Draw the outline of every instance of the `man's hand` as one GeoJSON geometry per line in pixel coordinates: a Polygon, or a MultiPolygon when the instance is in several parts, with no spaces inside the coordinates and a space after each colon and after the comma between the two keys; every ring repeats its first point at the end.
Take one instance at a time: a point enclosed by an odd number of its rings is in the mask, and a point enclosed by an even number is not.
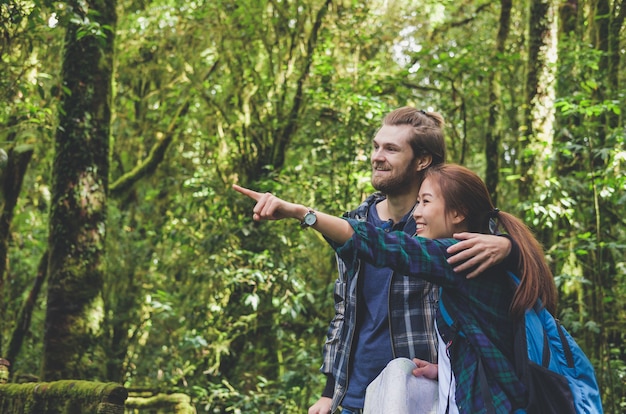
{"type": "Polygon", "coordinates": [[[448,263],[452,265],[455,272],[472,271],[466,275],[468,279],[474,278],[490,267],[503,261],[509,255],[511,248],[511,243],[506,237],[473,233],[462,232],[453,234],[454,238],[461,241],[449,247],[446,251],[453,255],[448,259],[448,263]]]}
{"type": "Polygon", "coordinates": [[[419,377],[424,377],[429,379],[438,380],[438,364],[431,363],[417,358],[413,358],[413,362],[418,366],[412,372],[414,376],[419,377]]]}
{"type": "Polygon", "coordinates": [[[321,397],[316,403],[309,408],[308,413],[309,414],[330,414],[330,410],[332,405],[332,399],[328,397],[321,397]]]}

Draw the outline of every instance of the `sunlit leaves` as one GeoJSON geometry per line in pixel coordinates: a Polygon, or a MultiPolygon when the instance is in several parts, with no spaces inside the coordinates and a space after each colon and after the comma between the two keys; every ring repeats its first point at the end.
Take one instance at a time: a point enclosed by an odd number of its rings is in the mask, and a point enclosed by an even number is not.
{"type": "Polygon", "coordinates": [[[560,100],[554,105],[564,113],[562,114],[568,116],[577,115],[592,116],[596,117],[606,113],[611,112],[617,115],[621,114],[620,102],[613,100],[606,100],[602,102],[596,102],[593,100],[588,98],[577,101],[572,100],[570,101],[560,100]]]}

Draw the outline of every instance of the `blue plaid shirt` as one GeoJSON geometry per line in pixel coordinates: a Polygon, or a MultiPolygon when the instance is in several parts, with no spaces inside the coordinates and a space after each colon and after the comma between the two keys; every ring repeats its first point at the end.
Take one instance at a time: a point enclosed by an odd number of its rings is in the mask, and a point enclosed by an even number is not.
{"type": "MultiPolygon", "coordinates": [[[[460,413],[478,414],[487,412],[478,376],[478,365],[480,360],[484,368],[492,402],[496,413],[511,413],[525,405],[526,393],[523,383],[517,378],[513,364],[513,325],[509,313],[514,290],[506,274],[506,264],[495,265],[477,278],[467,280],[464,275],[455,273],[447,263],[447,247],[457,242],[453,239],[434,240],[410,236],[403,232],[384,232],[366,223],[348,219],[356,234],[343,245],[336,248],[337,254],[347,263],[356,263],[362,260],[380,267],[390,267],[399,273],[426,280],[441,286],[443,291],[441,300],[445,302],[446,308],[459,324],[465,335],[462,339],[457,338],[452,348],[451,362],[456,381],[456,401],[460,413]]],[[[446,324],[439,315],[436,320],[440,327],[446,324]]]]}
{"type": "MultiPolygon", "coordinates": [[[[433,362],[437,362],[437,337],[434,323],[437,307],[439,288],[432,283],[396,272],[390,271],[391,282],[388,294],[391,344],[394,357],[419,358],[433,362]]],[[[330,324],[323,352],[323,364],[320,371],[327,375],[328,380],[323,395],[333,398],[331,413],[336,410],[346,392],[348,379],[348,367],[356,323],[357,305],[357,287],[362,263],[357,259],[345,261],[337,256],[339,276],[335,283],[335,316],[330,324]]],[[[370,205],[385,199],[381,192],[368,197],[356,210],[346,215],[365,222],[370,205]]],[[[411,218],[406,230],[413,234],[416,227],[411,218]]]]}

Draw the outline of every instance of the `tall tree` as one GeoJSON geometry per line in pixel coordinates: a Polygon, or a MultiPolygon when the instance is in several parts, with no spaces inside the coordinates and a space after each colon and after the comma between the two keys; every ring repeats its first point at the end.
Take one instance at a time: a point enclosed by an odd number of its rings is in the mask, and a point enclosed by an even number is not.
{"type": "MultiPolygon", "coordinates": [[[[501,65],[495,64],[489,76],[489,91],[488,122],[485,137],[485,153],[486,163],[485,182],[489,190],[494,204],[498,206],[498,181],[499,183],[502,132],[499,122],[500,117],[499,114],[502,104],[500,100],[501,79],[500,75],[501,65]]],[[[512,0],[500,0],[500,9],[499,28],[497,34],[493,62],[499,62],[504,55],[507,38],[510,30],[511,18],[512,0]]]]}
{"type": "Polygon", "coordinates": [[[541,170],[546,167],[543,161],[551,147],[554,113],[554,91],[555,85],[554,66],[556,59],[556,5],[554,0],[530,0],[528,40],[528,52],[524,102],[523,107],[523,131],[519,150],[521,155],[520,172],[520,199],[524,200],[528,199],[533,195],[536,176],[541,177],[539,180],[547,178],[546,174],[541,170]]]}
{"type": "MultiPolygon", "coordinates": [[[[0,298],[7,298],[8,296],[4,290],[5,276],[7,268],[7,261],[10,233],[10,228],[15,208],[27,168],[32,156],[33,150],[31,147],[18,146],[10,149],[8,154],[0,153],[0,158],[5,155],[7,160],[0,160],[0,164],[4,164],[0,169],[0,298]]],[[[2,346],[3,335],[0,330],[0,355],[5,355],[9,361],[14,361],[24,336],[24,331],[16,335],[12,335],[10,347],[5,351],[2,346]]],[[[1,309],[0,314],[5,314],[8,312],[6,306],[1,309]]],[[[16,326],[23,326],[21,316],[16,326]]],[[[7,304],[6,299],[2,303],[7,304]]],[[[28,322],[24,325],[28,326],[28,322]]]]}
{"type": "Polygon", "coordinates": [[[52,199],[49,226],[49,240],[48,285],[42,374],[44,381],[66,378],[102,378],[104,368],[99,345],[100,326],[103,315],[102,291],[103,277],[102,259],[105,239],[109,162],[113,53],[116,19],[116,2],[112,0],[93,0],[84,2],[67,2],[68,10],[62,21],[67,27],[63,57],[62,80],[63,92],[59,125],[55,141],[55,157],[53,167],[52,199]]]}
{"type": "Polygon", "coordinates": [[[615,159],[619,160],[619,155],[611,155],[615,150],[623,151],[624,134],[620,122],[622,110],[617,105],[624,93],[620,89],[620,40],[626,14],[626,2],[622,0],[599,0],[592,3],[590,25],[591,41],[598,56],[597,72],[592,75],[594,86],[591,92],[592,111],[588,113],[586,126],[593,125],[593,133],[584,135],[583,145],[587,150],[587,180],[589,184],[589,196],[593,201],[592,208],[588,208],[589,217],[585,222],[588,230],[592,236],[593,245],[588,255],[581,259],[583,268],[588,269],[585,275],[591,282],[591,289],[585,289],[582,295],[588,314],[588,320],[597,321],[600,327],[600,336],[588,331],[584,337],[593,357],[602,362],[604,382],[612,392],[606,393],[611,396],[610,404],[615,407],[618,402],[614,397],[614,383],[616,379],[609,358],[624,340],[623,326],[611,322],[625,306],[621,300],[606,300],[612,297],[616,287],[624,283],[619,269],[624,257],[623,251],[615,241],[623,238],[623,233],[615,223],[626,224],[621,216],[616,213],[616,206],[624,202],[618,198],[603,194],[603,190],[618,179],[620,174],[616,169],[615,159]]]}

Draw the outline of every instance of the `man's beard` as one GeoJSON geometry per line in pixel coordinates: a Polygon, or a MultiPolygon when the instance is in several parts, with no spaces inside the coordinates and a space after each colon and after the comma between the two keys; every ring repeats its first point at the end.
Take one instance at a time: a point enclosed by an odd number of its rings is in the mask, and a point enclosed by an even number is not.
{"type": "Polygon", "coordinates": [[[371,182],[375,189],[389,196],[407,193],[407,187],[414,185],[417,185],[415,171],[408,168],[402,174],[391,177],[380,178],[373,175],[371,182]]]}

